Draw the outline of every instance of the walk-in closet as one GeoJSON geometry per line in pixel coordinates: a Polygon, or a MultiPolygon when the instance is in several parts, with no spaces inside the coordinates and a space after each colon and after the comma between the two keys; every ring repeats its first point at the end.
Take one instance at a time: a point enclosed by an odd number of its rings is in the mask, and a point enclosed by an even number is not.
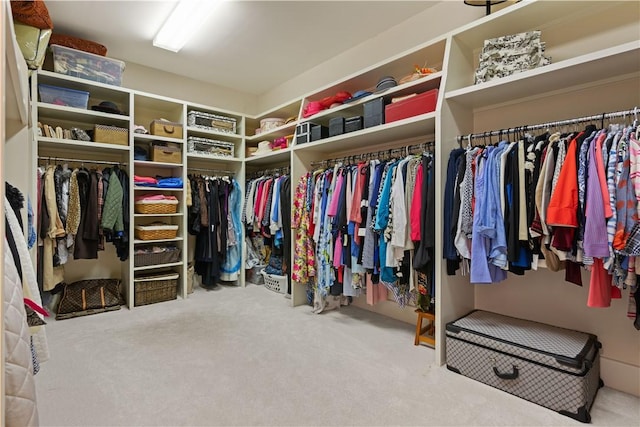
{"type": "Polygon", "coordinates": [[[543,0],[390,2],[217,1],[109,2],[35,0],[2,2],[2,118],[0,154],[3,277],[3,422],[7,425],[349,425],[636,425],[640,403],[640,294],[638,276],[640,244],[640,4],[632,1],[549,1],[543,0]]]}

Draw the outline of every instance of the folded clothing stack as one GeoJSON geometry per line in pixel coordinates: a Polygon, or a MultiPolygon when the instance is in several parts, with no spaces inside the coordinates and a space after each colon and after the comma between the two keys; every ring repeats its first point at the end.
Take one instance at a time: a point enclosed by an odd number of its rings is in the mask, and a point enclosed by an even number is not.
{"type": "Polygon", "coordinates": [[[162,188],[183,188],[183,179],[180,177],[157,177],[157,178],[142,176],[134,175],[134,184],[137,186],[144,186],[162,188]]]}
{"type": "Polygon", "coordinates": [[[485,40],[482,51],[479,57],[479,64],[475,74],[475,84],[478,84],[517,73],[537,68],[551,63],[551,58],[544,55],[545,45],[540,39],[541,31],[531,31],[485,40]]]}
{"type": "Polygon", "coordinates": [[[178,199],[174,196],[169,196],[161,194],[151,194],[147,195],[142,195],[135,197],[135,203],[140,203],[142,204],[147,203],[158,204],[156,203],[178,204],[178,199]]]}

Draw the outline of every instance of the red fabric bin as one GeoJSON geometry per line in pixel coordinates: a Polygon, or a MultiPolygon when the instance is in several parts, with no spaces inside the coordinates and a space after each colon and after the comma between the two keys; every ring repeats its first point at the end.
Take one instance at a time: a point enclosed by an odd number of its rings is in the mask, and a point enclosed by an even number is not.
{"type": "Polygon", "coordinates": [[[386,105],[385,110],[385,123],[388,123],[423,114],[434,111],[436,105],[438,94],[438,89],[433,89],[399,102],[386,105]]]}

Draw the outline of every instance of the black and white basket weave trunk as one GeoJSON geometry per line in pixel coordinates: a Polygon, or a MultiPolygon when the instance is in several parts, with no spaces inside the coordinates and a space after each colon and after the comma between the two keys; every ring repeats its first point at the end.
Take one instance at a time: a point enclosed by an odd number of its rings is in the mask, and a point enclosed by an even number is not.
{"type": "Polygon", "coordinates": [[[589,412],[598,389],[603,385],[600,379],[599,343],[594,335],[501,315],[489,312],[477,310],[455,321],[448,323],[446,327],[446,352],[448,369],[586,423],[591,421],[589,412]]]}

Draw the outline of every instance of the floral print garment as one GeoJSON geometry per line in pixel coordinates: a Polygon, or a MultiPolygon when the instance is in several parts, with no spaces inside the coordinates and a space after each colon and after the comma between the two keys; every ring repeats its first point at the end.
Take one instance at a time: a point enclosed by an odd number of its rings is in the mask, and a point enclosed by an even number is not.
{"type": "Polygon", "coordinates": [[[291,277],[293,281],[301,283],[306,283],[310,277],[315,276],[315,251],[313,242],[310,233],[310,219],[311,207],[308,202],[309,198],[307,196],[311,183],[311,174],[307,173],[300,178],[294,194],[293,209],[293,213],[291,226],[295,231],[295,244],[293,261],[293,267],[291,277]]]}

